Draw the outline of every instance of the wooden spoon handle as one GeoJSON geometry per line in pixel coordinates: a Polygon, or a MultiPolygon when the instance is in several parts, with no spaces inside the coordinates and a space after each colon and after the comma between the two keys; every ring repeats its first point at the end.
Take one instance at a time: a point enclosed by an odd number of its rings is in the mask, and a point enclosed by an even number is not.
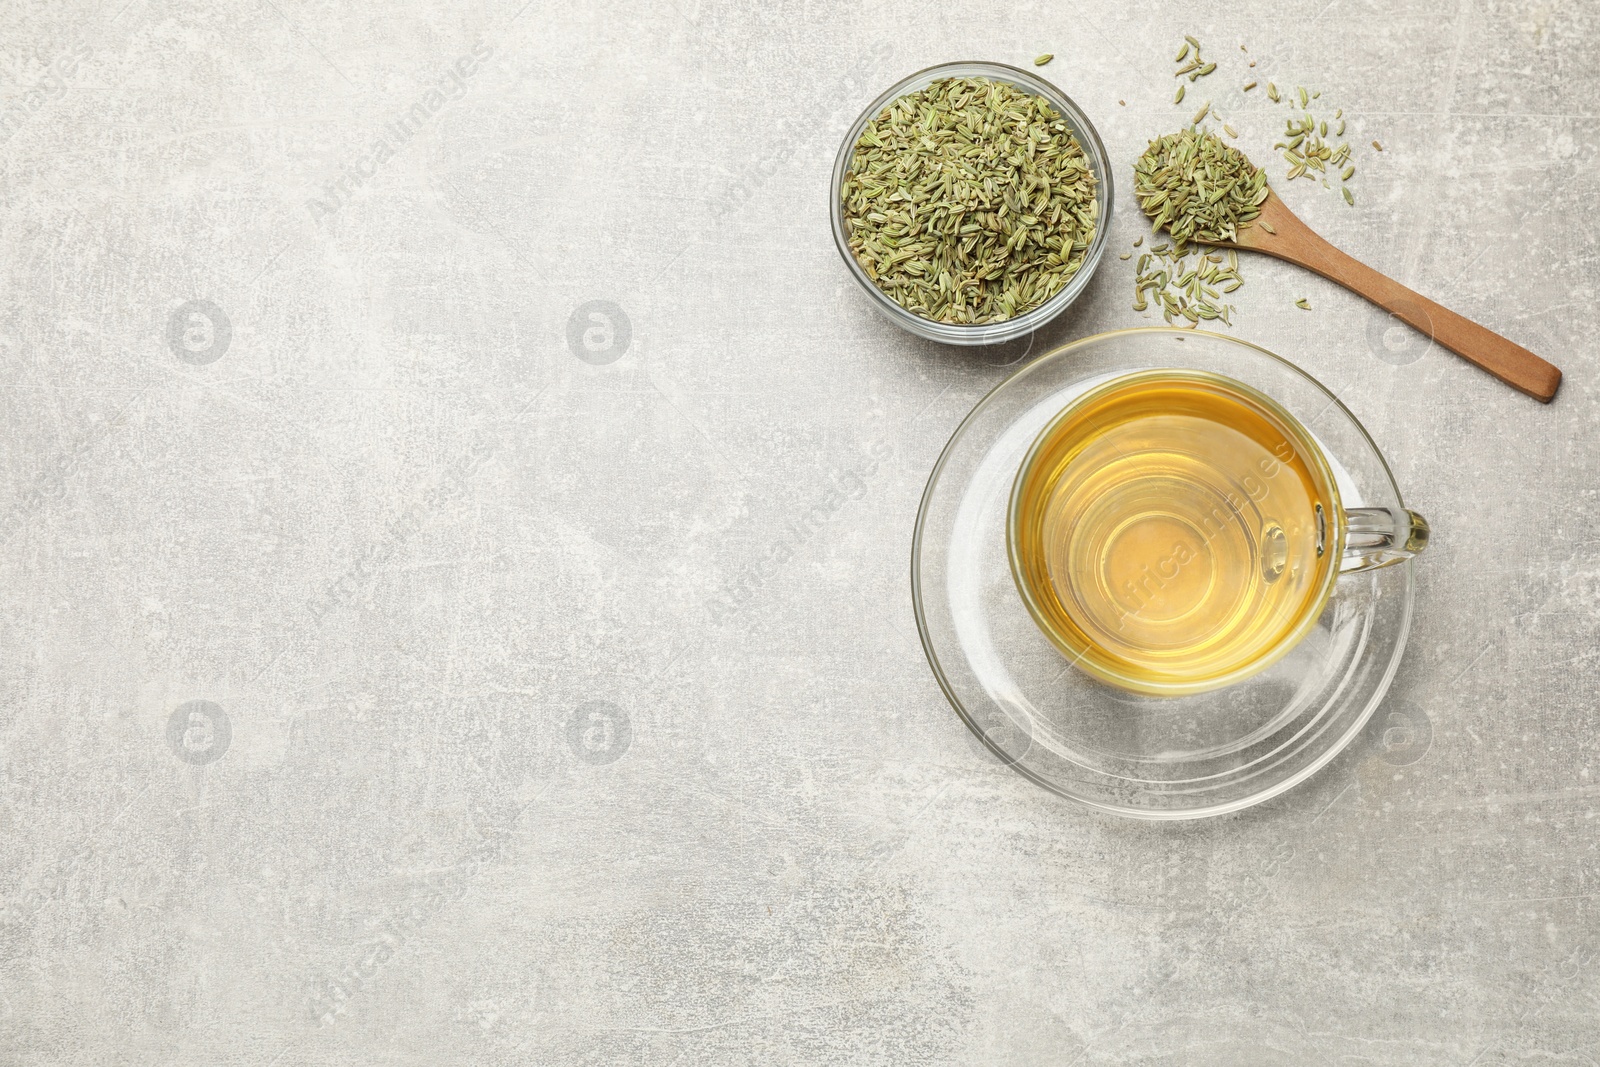
{"type": "Polygon", "coordinates": [[[1292,261],[1360,295],[1511,386],[1544,403],[1550,402],[1560,386],[1562,371],[1534,353],[1419,294],[1344,253],[1302,224],[1274,197],[1267,202],[1279,210],[1263,211],[1264,217],[1271,216],[1280,233],[1275,239],[1248,229],[1239,245],[1292,261]]]}

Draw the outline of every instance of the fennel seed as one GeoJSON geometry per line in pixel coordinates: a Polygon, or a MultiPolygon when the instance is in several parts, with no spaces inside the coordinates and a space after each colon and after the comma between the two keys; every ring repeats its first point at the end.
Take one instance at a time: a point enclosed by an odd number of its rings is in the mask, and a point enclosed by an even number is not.
{"type": "Polygon", "coordinates": [[[1081,267],[1100,224],[1096,182],[1083,149],[1062,116],[1048,101],[1010,84],[979,77],[942,79],[893,101],[867,123],[855,145],[842,188],[842,210],[849,248],[859,266],[880,290],[906,310],[935,321],[956,324],[1001,322],[1035,309],[1061,290],[1081,267]]]}
{"type": "Polygon", "coordinates": [[[1180,253],[1190,240],[1223,241],[1232,240],[1259,217],[1261,205],[1270,194],[1263,171],[1253,165],[1241,151],[1224,143],[1216,134],[1189,129],[1154,140],[1135,164],[1135,195],[1142,209],[1153,221],[1152,230],[1167,229],[1180,253]]]}

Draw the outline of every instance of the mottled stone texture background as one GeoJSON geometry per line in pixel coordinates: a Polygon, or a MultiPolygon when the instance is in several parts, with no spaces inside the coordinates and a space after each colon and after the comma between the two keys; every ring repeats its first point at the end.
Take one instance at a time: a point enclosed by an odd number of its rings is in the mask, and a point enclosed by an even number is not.
{"type": "Polygon", "coordinates": [[[1228,3],[585,3],[416,0],[363,6],[317,0],[9,0],[0,21],[0,1064],[17,1065],[682,1064],[1568,1065],[1600,1063],[1600,711],[1596,231],[1600,8],[1588,0],[1240,0],[1228,3]],[[962,415],[1018,362],[1066,339],[1149,321],[1130,308],[1134,204],[1116,203],[1111,254],[1080,304],[1028,344],[961,352],[914,341],[878,318],[842,267],[827,227],[827,175],[847,123],[894,79],[939,60],[1058,58],[1045,70],[1098,124],[1123,181],[1142,146],[1212,98],[1263,160],[1285,115],[1243,84],[1246,43],[1262,77],[1316,87],[1351,123],[1357,207],[1305,181],[1286,191],[1291,207],[1341,247],[1564,365],[1565,389],[1549,408],[1515,393],[1317,278],[1250,259],[1232,332],[1303,362],[1365,421],[1437,538],[1418,571],[1418,619],[1404,667],[1370,734],[1304,787],[1241,815],[1198,824],[1147,825],[1084,812],[988,759],[944,702],[917,642],[906,571],[914,514],[927,471],[962,415]],[[1187,31],[1222,65],[1173,107],[1172,57],[1187,31]]]}

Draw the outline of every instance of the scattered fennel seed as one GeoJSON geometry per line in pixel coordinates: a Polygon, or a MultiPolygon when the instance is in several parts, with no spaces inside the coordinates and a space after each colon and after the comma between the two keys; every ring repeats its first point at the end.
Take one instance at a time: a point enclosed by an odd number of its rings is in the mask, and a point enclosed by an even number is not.
{"type": "Polygon", "coordinates": [[[1211,74],[1216,68],[1216,63],[1205,61],[1201,55],[1201,47],[1197,39],[1186,35],[1184,44],[1176,55],[1174,62],[1182,65],[1175,71],[1174,76],[1180,78],[1187,76],[1191,83],[1200,77],[1211,74]]]}
{"type": "Polygon", "coordinates": [[[1278,233],[1273,226],[1264,220],[1261,220],[1259,224],[1263,230],[1270,234],[1275,235],[1278,233]]]}
{"type": "Polygon", "coordinates": [[[1194,126],[1198,126],[1210,110],[1211,105],[1208,100],[1196,113],[1191,119],[1189,125],[1194,126]]]}
{"type": "Polygon", "coordinates": [[[1122,260],[1129,260],[1133,254],[1131,252],[1125,252],[1118,257],[1122,260]]]}
{"type": "Polygon", "coordinates": [[[1348,143],[1329,141],[1328,121],[1316,119],[1308,110],[1298,117],[1287,119],[1282,141],[1275,143],[1274,148],[1279,149],[1288,168],[1285,175],[1288,180],[1303,177],[1316,181],[1325,188],[1332,188],[1331,177],[1337,173],[1341,183],[1349,180],[1355,173],[1350,161],[1351,149],[1348,143]]]}
{"type": "Polygon", "coordinates": [[[1035,66],[1042,66],[1047,64],[1053,60],[1054,55],[1050,53],[1046,53],[1038,56],[1033,61],[1035,66]]]}
{"type": "Polygon", "coordinates": [[[1224,124],[1224,130],[1230,138],[1237,138],[1239,135],[1235,128],[1228,124],[1224,124]]]}
{"type": "Polygon", "coordinates": [[[1267,93],[1270,100],[1275,103],[1280,101],[1280,96],[1275,84],[1269,81],[1267,88],[1267,93]]]}
{"type": "Polygon", "coordinates": [[[1311,310],[1311,306],[1307,298],[1300,298],[1295,302],[1297,307],[1307,311],[1311,310]]]}
{"type": "Polygon", "coordinates": [[[1180,103],[1185,95],[1185,85],[1180,84],[1177,89],[1174,98],[1174,104],[1180,103]]]}
{"type": "Polygon", "coordinates": [[[1376,151],[1380,152],[1384,151],[1383,147],[1376,139],[1371,142],[1373,147],[1376,151]]]}
{"type": "Polygon", "coordinates": [[[1136,267],[1134,311],[1159,310],[1167,323],[1193,327],[1204,321],[1220,321],[1229,326],[1234,307],[1220,298],[1238,289],[1243,283],[1237,272],[1237,255],[1230,249],[1225,263],[1221,253],[1195,246],[1181,252],[1165,241],[1140,256],[1136,267]]]}
{"type": "Polygon", "coordinates": [[[1246,83],[1243,87],[1242,91],[1248,92],[1256,87],[1258,82],[1253,80],[1246,83]]]}
{"type": "Polygon", "coordinates": [[[1343,196],[1348,205],[1354,207],[1354,197],[1351,191],[1348,187],[1343,187],[1342,190],[1343,196]]]}

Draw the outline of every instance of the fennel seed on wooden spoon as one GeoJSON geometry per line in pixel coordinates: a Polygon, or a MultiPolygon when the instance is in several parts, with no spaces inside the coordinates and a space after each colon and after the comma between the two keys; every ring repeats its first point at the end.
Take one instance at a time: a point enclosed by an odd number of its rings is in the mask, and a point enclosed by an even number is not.
{"type": "MultiPolygon", "coordinates": [[[[1189,130],[1156,140],[1136,165],[1136,196],[1157,227],[1166,226],[1176,240],[1257,251],[1299,265],[1363,297],[1427,335],[1430,339],[1543,403],[1552,400],[1561,383],[1561,370],[1532,352],[1433,301],[1354,259],[1313,232],[1267,187],[1264,175],[1236,150],[1223,145],[1214,135],[1189,130]]],[[[1309,300],[1301,297],[1299,307],[1309,311],[1309,300]]]]}
{"type": "Polygon", "coordinates": [[[1154,141],[1135,165],[1135,194],[1142,208],[1154,221],[1153,230],[1168,228],[1174,243],[1157,245],[1140,257],[1136,272],[1134,311],[1145,311],[1152,301],[1168,323],[1218,320],[1231,325],[1232,306],[1224,298],[1243,285],[1235,252],[1229,251],[1225,265],[1222,255],[1191,247],[1191,240],[1229,240],[1254,223],[1268,194],[1265,174],[1237,149],[1225,144],[1214,133],[1197,131],[1192,127],[1154,141]]]}
{"type": "Polygon", "coordinates": [[[1240,151],[1210,132],[1199,132],[1191,128],[1153,140],[1135,165],[1135,195],[1142,209],[1153,221],[1152,231],[1166,228],[1173,238],[1176,251],[1183,252],[1190,240],[1232,241],[1259,217],[1261,206],[1270,194],[1265,174],[1240,151]]]}

